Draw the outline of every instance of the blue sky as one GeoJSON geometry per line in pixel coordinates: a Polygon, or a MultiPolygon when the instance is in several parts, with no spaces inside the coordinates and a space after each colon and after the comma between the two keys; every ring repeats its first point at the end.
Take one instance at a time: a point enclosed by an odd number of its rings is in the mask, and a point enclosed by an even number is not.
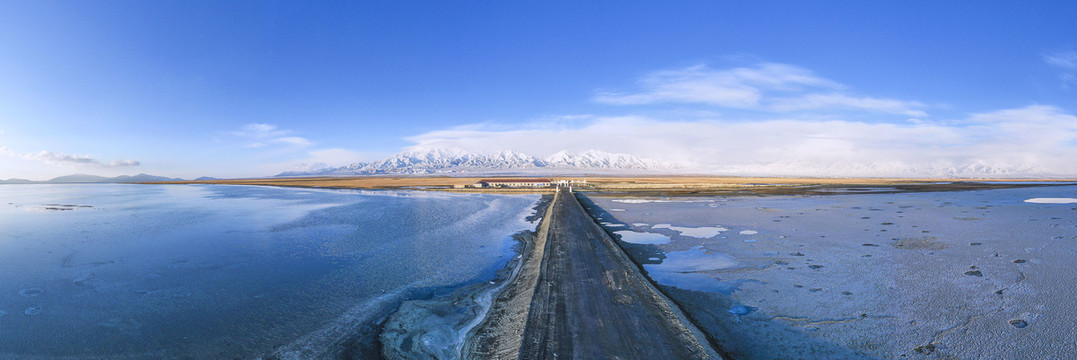
{"type": "Polygon", "coordinates": [[[119,1],[0,1],[0,178],[44,179],[77,172],[107,175],[146,173],[187,178],[264,176],[290,169],[376,159],[404,150],[446,146],[475,151],[513,149],[543,156],[562,150],[596,149],[676,162],[702,173],[854,176],[873,175],[995,172],[1036,176],[1077,176],[1077,139],[1077,27],[1072,24],[1077,2],[901,1],[462,2],[323,2],[314,7],[301,2],[119,1]]]}

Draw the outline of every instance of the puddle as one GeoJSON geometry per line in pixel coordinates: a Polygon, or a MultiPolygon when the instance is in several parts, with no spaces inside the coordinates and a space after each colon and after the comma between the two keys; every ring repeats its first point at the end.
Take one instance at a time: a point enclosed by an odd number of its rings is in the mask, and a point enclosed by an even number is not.
{"type": "Polygon", "coordinates": [[[652,233],[637,232],[628,230],[627,230],[613,232],[620,237],[620,240],[628,243],[639,244],[651,244],[653,245],[669,243],[671,240],[668,236],[652,233]]]}

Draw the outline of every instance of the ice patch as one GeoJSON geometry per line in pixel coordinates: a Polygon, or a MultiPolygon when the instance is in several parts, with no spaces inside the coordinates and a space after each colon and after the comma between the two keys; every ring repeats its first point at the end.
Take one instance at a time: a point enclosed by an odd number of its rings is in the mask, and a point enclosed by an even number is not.
{"type": "Polygon", "coordinates": [[[1077,198],[1031,198],[1023,201],[1029,203],[1054,204],[1068,204],[1077,203],[1077,198]]]}
{"type": "Polygon", "coordinates": [[[705,273],[682,273],[657,271],[655,272],[649,272],[649,276],[657,282],[661,284],[688,290],[692,290],[730,295],[740,290],[741,286],[748,283],[764,283],[757,280],[747,279],[719,280],[705,273]]]}
{"type": "Polygon", "coordinates": [[[683,227],[673,226],[670,224],[659,224],[652,226],[652,228],[659,229],[663,228],[672,230],[677,232],[684,236],[700,238],[710,238],[716,236],[724,231],[728,231],[729,229],[720,226],[716,227],[683,227]]]}
{"type": "Polygon", "coordinates": [[[743,230],[739,232],[739,234],[744,235],[751,235],[758,234],[758,231],[754,230],[743,230]]]}
{"type": "Polygon", "coordinates": [[[717,293],[729,295],[740,290],[741,285],[748,283],[764,283],[758,280],[748,279],[740,279],[722,280],[701,271],[717,270],[735,267],[739,264],[734,258],[726,254],[708,252],[699,246],[690,250],[670,252],[666,253],[666,258],[661,264],[644,264],[644,268],[652,279],[660,284],[672,286],[683,289],[717,293]]]}
{"type": "Polygon", "coordinates": [[[653,245],[670,243],[671,239],[667,236],[659,234],[638,232],[627,230],[613,232],[620,237],[621,241],[636,244],[651,244],[653,245]]]}
{"type": "Polygon", "coordinates": [[[737,267],[738,261],[731,256],[723,253],[715,253],[704,250],[702,247],[696,247],[692,249],[683,251],[672,251],[666,253],[666,259],[660,264],[645,266],[648,271],[655,271],[676,272],[680,273],[716,270],[737,267]]]}
{"type": "Polygon", "coordinates": [[[645,223],[634,223],[631,225],[641,227],[645,226],[649,226],[651,224],[645,223]]]}
{"type": "Polygon", "coordinates": [[[613,212],[622,212],[626,211],[625,209],[611,208],[612,209],[608,209],[608,211],[613,212]]]}
{"type": "Polygon", "coordinates": [[[706,200],[702,201],[698,200],[680,200],[658,199],[616,199],[612,200],[612,202],[632,204],[653,203],[686,203],[707,202],[711,202],[713,201],[706,200]]]}

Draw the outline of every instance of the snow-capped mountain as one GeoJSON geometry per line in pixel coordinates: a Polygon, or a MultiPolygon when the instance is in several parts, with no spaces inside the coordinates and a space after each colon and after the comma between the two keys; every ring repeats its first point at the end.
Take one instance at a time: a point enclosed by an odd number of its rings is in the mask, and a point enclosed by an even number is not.
{"type": "Polygon", "coordinates": [[[639,158],[631,155],[589,150],[579,154],[562,151],[543,159],[531,155],[509,150],[488,154],[475,153],[462,150],[442,149],[428,149],[404,152],[375,162],[361,162],[335,168],[328,168],[312,171],[286,171],[276,176],[345,175],[412,174],[474,174],[497,173],[530,173],[548,171],[573,171],[571,170],[610,172],[653,170],[669,170],[677,167],[656,160],[639,158]]]}
{"type": "Polygon", "coordinates": [[[558,152],[544,159],[546,167],[561,168],[600,169],[639,170],[668,169],[673,168],[673,166],[655,160],[639,158],[631,155],[604,152],[595,150],[589,150],[579,154],[575,154],[565,151],[558,152]]]}

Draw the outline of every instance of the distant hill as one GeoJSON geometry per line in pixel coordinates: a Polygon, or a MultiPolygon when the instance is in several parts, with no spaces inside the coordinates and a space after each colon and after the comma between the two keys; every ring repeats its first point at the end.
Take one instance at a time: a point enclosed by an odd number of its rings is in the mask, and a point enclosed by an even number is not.
{"type": "Polygon", "coordinates": [[[107,180],[102,182],[123,183],[128,183],[151,182],[174,181],[181,181],[184,179],[175,178],[171,178],[159,176],[150,175],[146,174],[137,174],[139,175],[129,176],[125,175],[106,179],[107,180]]]}
{"type": "Polygon", "coordinates": [[[219,180],[219,178],[203,176],[204,177],[200,177],[193,180],[195,181],[206,181],[215,180],[219,180]]]}
{"type": "Polygon", "coordinates": [[[131,175],[126,175],[114,177],[107,177],[94,175],[80,174],[74,174],[72,175],[62,176],[44,181],[34,181],[22,179],[16,179],[0,180],[0,184],[60,184],[83,183],[133,183],[150,182],[173,181],[182,181],[183,179],[158,176],[145,174],[131,175]]]}
{"type": "Polygon", "coordinates": [[[87,183],[108,182],[109,178],[95,175],[77,174],[62,176],[54,178],[43,182],[47,183],[87,183]]]}

